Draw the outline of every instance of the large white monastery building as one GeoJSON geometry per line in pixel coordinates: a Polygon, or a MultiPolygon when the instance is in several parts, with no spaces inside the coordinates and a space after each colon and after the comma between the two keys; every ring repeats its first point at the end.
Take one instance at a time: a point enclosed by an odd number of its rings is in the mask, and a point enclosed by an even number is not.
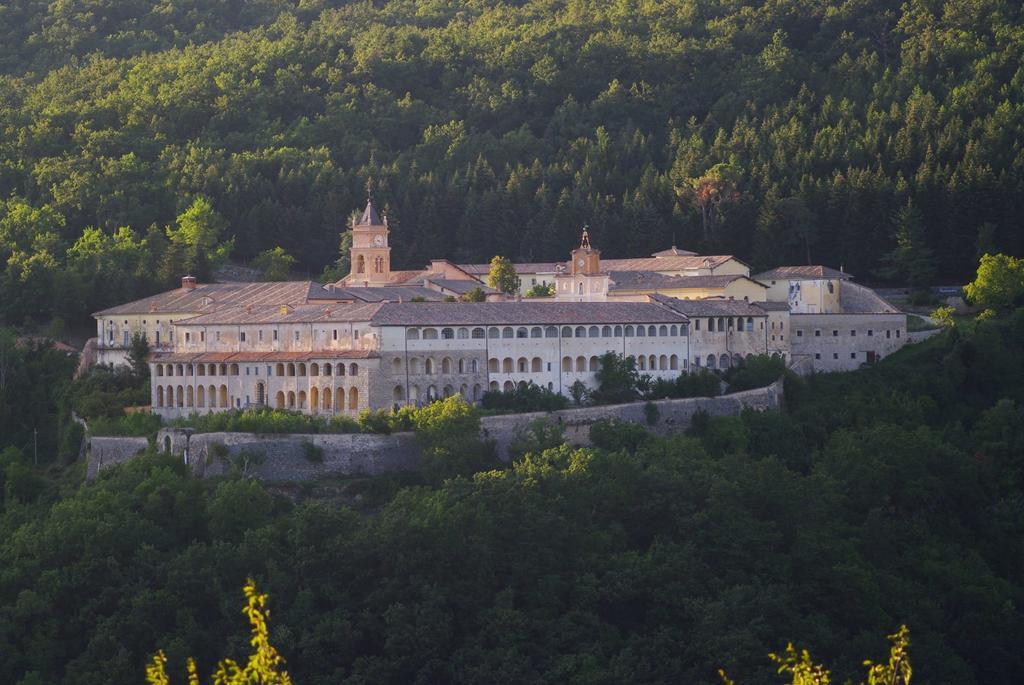
{"type": "Polygon", "coordinates": [[[505,296],[486,286],[487,267],[435,260],[419,271],[391,271],[388,225],[369,201],[361,217],[353,222],[352,273],[340,282],[324,286],[308,281],[277,283],[199,283],[186,275],[178,289],[97,312],[98,363],[124,364],[131,335],[142,331],[151,343],[152,411],[167,417],[256,406],[329,414],[422,403],[457,393],[475,402],[488,390],[505,390],[527,381],[566,395],[577,380],[592,387],[600,356],[609,350],[635,359],[640,372],[669,379],[701,368],[724,370],[753,355],[777,355],[792,364],[819,371],[851,370],[892,353],[906,342],[906,316],[846,274],[823,266],[782,267],[751,276],[749,266],[730,255],[700,256],[674,247],[645,258],[603,260],[584,229],[582,241],[565,263],[515,264],[523,292],[537,284],[554,284],[555,297],[530,299],[505,296]],[[478,288],[486,295],[486,302],[450,301],[478,288]]]}

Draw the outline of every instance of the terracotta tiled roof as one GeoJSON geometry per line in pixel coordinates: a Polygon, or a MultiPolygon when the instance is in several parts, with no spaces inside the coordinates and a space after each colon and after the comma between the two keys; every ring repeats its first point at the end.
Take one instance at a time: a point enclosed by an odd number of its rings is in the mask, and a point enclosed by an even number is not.
{"type": "Polygon", "coordinates": [[[755,279],[763,281],[768,280],[806,280],[829,279],[851,279],[852,275],[826,266],[818,265],[809,265],[805,266],[782,266],[754,275],[755,279]]]}
{"type": "MultiPolygon", "coordinates": [[[[606,271],[673,271],[692,270],[704,268],[716,268],[733,259],[740,261],[731,255],[713,255],[703,256],[679,250],[677,254],[664,254],[671,251],[664,251],[657,256],[640,258],[606,259],[601,260],[602,269],[606,271]]],[[[566,269],[566,262],[550,262],[548,263],[514,263],[517,273],[554,273],[560,269],[566,269]]],[[[474,275],[487,274],[490,268],[489,264],[459,264],[459,268],[474,275]]]]}
{"type": "Polygon", "coordinates": [[[771,302],[767,301],[765,302],[760,302],[752,303],[756,306],[767,311],[789,311],[790,308],[787,302],[771,302]]]}
{"type": "Polygon", "coordinates": [[[738,279],[750,280],[760,286],[767,287],[758,282],[741,275],[701,276],[669,276],[650,271],[613,271],[609,273],[610,278],[609,291],[657,288],[666,289],[699,288],[723,288],[738,279]]]}
{"type": "Polygon", "coordinates": [[[731,260],[741,261],[730,255],[680,255],[656,257],[617,259],[601,259],[602,269],[609,271],[677,271],[694,270],[707,268],[714,269],[731,260]]]}
{"type": "Polygon", "coordinates": [[[368,279],[360,279],[358,275],[352,274],[336,282],[335,286],[339,288],[353,287],[387,287],[411,284],[415,285],[422,280],[423,276],[427,275],[430,272],[423,270],[398,270],[400,271],[390,271],[388,280],[385,284],[376,286],[364,286],[363,283],[368,281],[368,279]]]}
{"type": "Polygon", "coordinates": [[[661,304],[689,317],[702,316],[766,316],[765,311],[750,303],[740,300],[717,299],[713,298],[694,300],[682,300],[658,294],[650,295],[651,300],[661,304]]]}
{"type": "Polygon", "coordinates": [[[336,287],[331,291],[337,299],[354,302],[389,302],[408,301],[415,297],[419,297],[429,300],[439,301],[443,299],[443,295],[436,291],[419,285],[397,286],[387,286],[351,287],[336,287]]]}
{"type": "Polygon", "coordinates": [[[851,282],[841,284],[840,291],[840,305],[841,313],[901,313],[898,309],[881,297],[870,288],[851,282]]]}
{"type": "Polygon", "coordinates": [[[185,326],[198,325],[243,325],[266,324],[368,321],[381,305],[380,303],[330,304],[302,305],[294,307],[284,305],[276,306],[242,307],[226,308],[175,322],[175,325],[185,326]]]}
{"type": "Polygon", "coordinates": [[[484,303],[428,303],[384,304],[372,318],[371,323],[378,326],[399,325],[419,326],[498,325],[595,324],[612,323],[677,323],[685,320],[684,316],[658,305],[643,303],[586,302],[582,303],[534,302],[488,302],[484,303]]]}
{"type": "Polygon", "coordinates": [[[311,300],[331,300],[333,296],[320,285],[311,281],[284,281],[286,282],[228,283],[199,283],[193,289],[180,288],[116,306],[94,313],[93,316],[106,316],[124,314],[171,314],[204,313],[227,307],[246,305],[255,306],[289,304],[293,305],[304,304],[311,300]]]}
{"type": "MultiPolygon", "coordinates": [[[[531,263],[514,263],[514,267],[517,273],[554,273],[560,268],[564,268],[565,264],[561,262],[531,263]]],[[[489,272],[490,268],[490,264],[457,264],[458,267],[469,274],[486,276],[489,272]]]]}
{"type": "MultiPolygon", "coordinates": [[[[461,295],[477,289],[481,290],[486,294],[491,294],[499,292],[499,291],[477,281],[437,278],[428,278],[429,283],[461,295]]],[[[433,294],[437,294],[435,290],[433,294]]]]}
{"type": "Polygon", "coordinates": [[[669,248],[652,254],[651,257],[685,256],[695,256],[697,253],[680,249],[674,245],[669,248]]]}

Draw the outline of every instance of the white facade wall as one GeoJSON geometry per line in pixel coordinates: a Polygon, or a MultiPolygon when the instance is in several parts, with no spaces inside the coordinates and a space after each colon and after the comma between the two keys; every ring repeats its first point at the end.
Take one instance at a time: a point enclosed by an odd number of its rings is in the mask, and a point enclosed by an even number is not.
{"type": "Polygon", "coordinates": [[[792,313],[796,314],[819,313],[837,313],[841,311],[840,298],[840,290],[842,286],[842,279],[779,279],[764,282],[768,287],[767,300],[774,302],[787,302],[792,313]]]}
{"type": "Polygon", "coordinates": [[[326,359],[297,362],[279,362],[273,361],[220,363],[204,362],[168,362],[158,361],[151,363],[151,404],[153,412],[168,418],[258,406],[266,406],[327,415],[342,413],[352,415],[369,406],[369,380],[379,366],[380,359],[326,359]]]}
{"type": "Polygon", "coordinates": [[[609,351],[635,357],[640,371],[654,377],[675,378],[685,370],[688,340],[685,324],[672,324],[643,324],[644,336],[637,335],[640,325],[578,325],[482,326],[450,327],[452,338],[444,338],[445,327],[385,327],[381,329],[381,373],[386,379],[377,385],[392,388],[390,400],[396,403],[403,393],[409,403],[421,403],[431,398],[462,392],[468,401],[478,400],[487,390],[506,390],[522,382],[529,382],[568,396],[570,388],[578,379],[591,388],[596,387],[597,358],[609,351]],[[401,385],[405,393],[397,392],[401,385]]]}
{"type": "Polygon", "coordinates": [[[137,331],[145,334],[153,351],[168,351],[173,349],[174,322],[194,316],[194,313],[181,312],[166,314],[133,314],[113,315],[96,317],[97,333],[97,363],[116,366],[128,364],[127,354],[128,342],[137,331]]]}
{"type": "Polygon", "coordinates": [[[811,360],[813,368],[817,371],[845,371],[857,369],[863,364],[881,359],[896,351],[907,342],[906,315],[901,313],[887,314],[795,314],[791,316],[792,336],[792,352],[795,358],[806,358],[811,360]]]}
{"type": "Polygon", "coordinates": [[[690,347],[689,364],[690,370],[705,368],[720,370],[736,364],[738,359],[753,356],[777,354],[788,358],[788,349],[775,349],[768,344],[767,324],[768,316],[738,317],[695,317],[691,317],[690,330],[690,347]]]}

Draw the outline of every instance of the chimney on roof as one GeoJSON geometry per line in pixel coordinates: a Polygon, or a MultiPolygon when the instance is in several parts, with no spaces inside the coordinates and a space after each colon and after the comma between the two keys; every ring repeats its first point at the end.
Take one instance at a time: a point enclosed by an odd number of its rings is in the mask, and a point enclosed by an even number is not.
{"type": "Polygon", "coordinates": [[[194,290],[197,285],[197,280],[195,276],[186,275],[181,278],[181,288],[185,290],[194,290]]]}

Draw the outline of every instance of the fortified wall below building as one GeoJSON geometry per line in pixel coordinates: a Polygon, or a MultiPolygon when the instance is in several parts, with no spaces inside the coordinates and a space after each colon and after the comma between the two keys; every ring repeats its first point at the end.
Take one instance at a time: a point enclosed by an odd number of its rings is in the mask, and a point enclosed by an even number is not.
{"type": "MultiPolygon", "coordinates": [[[[155,446],[185,459],[195,474],[205,477],[222,475],[239,466],[239,458],[245,454],[254,457],[247,474],[267,481],[306,481],[328,475],[373,475],[416,470],[421,452],[412,432],[387,435],[363,434],[263,435],[244,433],[195,433],[187,429],[166,428],[158,433],[155,446]],[[310,445],[317,451],[319,459],[308,459],[310,445]]],[[[536,419],[563,428],[568,444],[582,446],[590,445],[590,427],[599,420],[614,419],[644,424],[657,435],[685,431],[698,411],[713,416],[735,416],[745,409],[760,411],[778,408],[784,395],[781,380],[767,387],[717,397],[662,400],[651,403],[658,408],[656,421],[650,426],[642,403],[579,408],[547,413],[514,414],[485,417],[481,420],[482,437],[494,442],[499,458],[508,462],[510,443],[536,419]]],[[[91,437],[88,450],[87,478],[91,479],[104,469],[129,461],[148,447],[148,439],[137,437],[91,437]]]]}
{"type": "Polygon", "coordinates": [[[97,312],[97,362],[123,364],[132,335],[142,333],[151,343],[152,411],[167,418],[252,407],[268,407],[328,415],[424,403],[455,394],[478,403],[484,394],[529,382],[567,396],[576,382],[594,388],[601,355],[611,351],[633,359],[640,372],[655,378],[670,378],[702,369],[725,370],[755,355],[779,356],[791,366],[814,371],[845,371],[878,361],[908,342],[905,315],[841,270],[820,266],[784,266],[751,276],[749,265],[730,255],[700,255],[673,247],[647,257],[604,260],[586,231],[565,263],[515,263],[521,292],[505,295],[485,285],[487,266],[434,259],[423,269],[399,271],[391,269],[388,222],[370,201],[352,227],[351,275],[335,283],[200,283],[186,275],[178,289],[97,312]],[[554,297],[522,300],[521,293],[536,284],[554,286],[554,297]]]}

